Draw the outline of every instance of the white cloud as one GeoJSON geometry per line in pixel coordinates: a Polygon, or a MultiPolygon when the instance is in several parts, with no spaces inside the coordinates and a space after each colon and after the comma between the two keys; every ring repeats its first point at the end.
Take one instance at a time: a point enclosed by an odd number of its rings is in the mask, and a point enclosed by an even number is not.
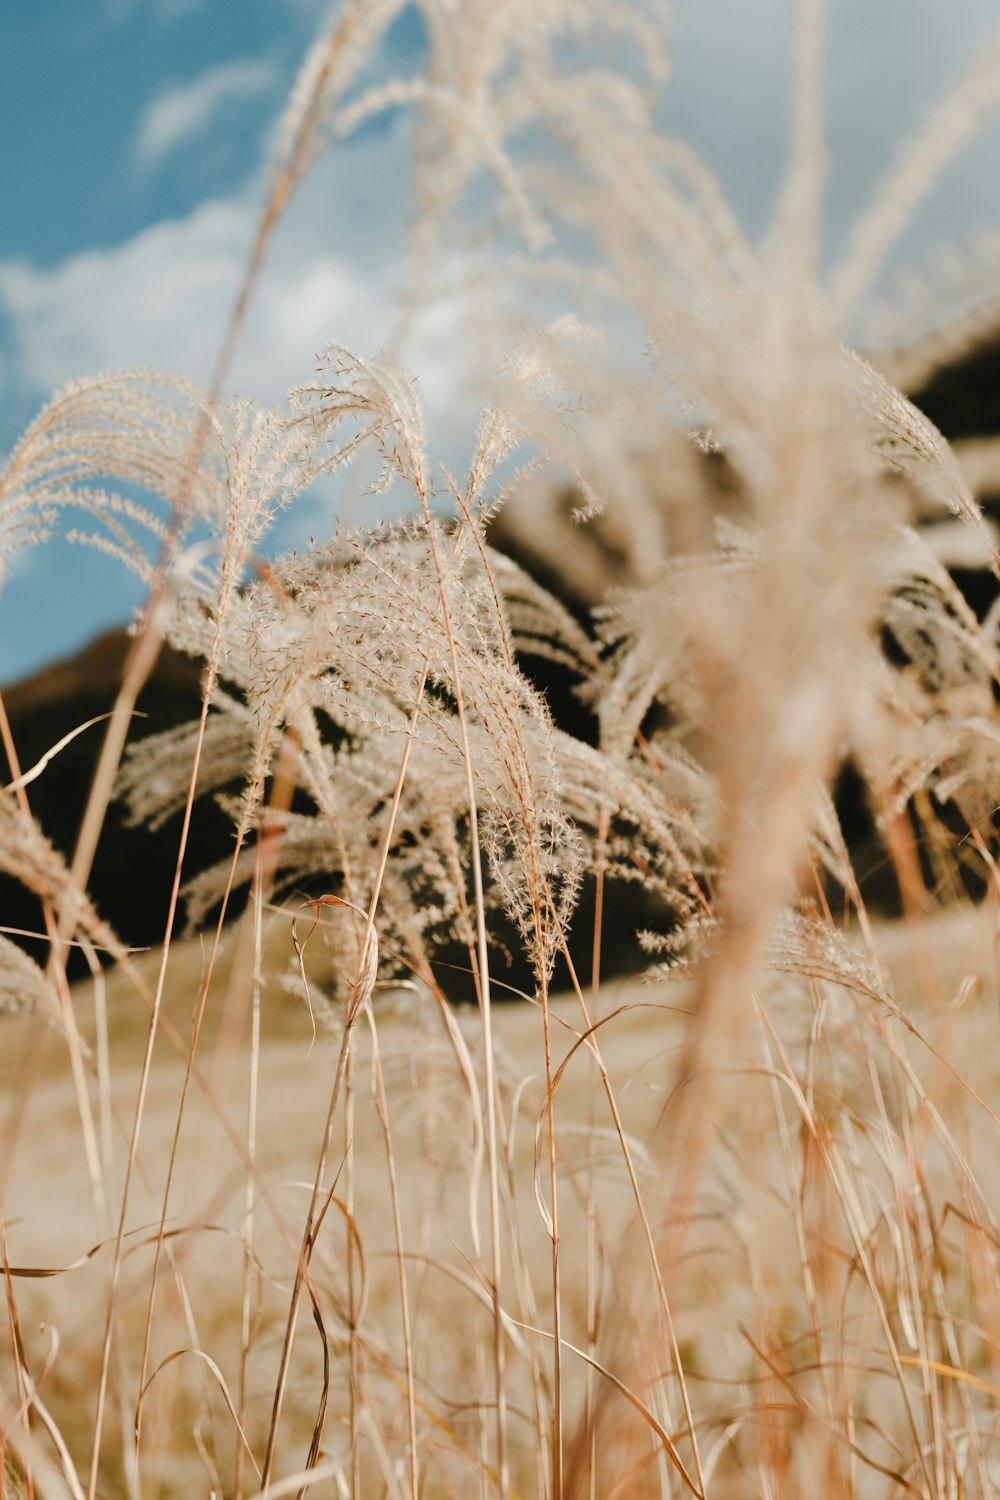
{"type": "Polygon", "coordinates": [[[217,346],[234,293],[252,222],[248,206],[236,202],[207,204],[186,220],[160,223],[117,248],[76,254],[49,271],[21,262],[0,264],[0,295],[16,328],[19,374],[23,383],[41,393],[81,375],[113,366],[156,365],[204,378],[211,363],[211,350],[217,346]]]}
{"type": "MultiPolygon", "coordinates": [[[[142,367],[174,371],[203,383],[209,379],[247,262],[259,211],[260,182],[254,180],[244,190],[203,205],[183,218],[160,222],[119,245],[78,253],[49,268],[21,260],[0,261],[0,328],[3,334],[3,398],[26,418],[66,382],[114,368],[142,367]]],[[[280,407],[289,388],[315,379],[316,356],[330,340],[344,343],[366,356],[389,342],[396,319],[410,201],[406,188],[406,143],[402,128],[332,152],[315,168],[277,231],[240,340],[226,393],[239,392],[280,407]]],[[[127,576],[100,554],[52,546],[38,552],[34,572],[31,552],[0,594],[0,679],[8,679],[78,645],[85,637],[131,614],[136,601],[127,576]]],[[[453,433],[466,449],[476,413],[464,391],[464,366],[472,334],[456,298],[421,319],[400,355],[416,375],[428,411],[429,451],[461,470],[453,433]]],[[[348,476],[343,471],[286,513],[271,543],[281,550],[330,533],[350,482],[354,496],[374,475],[370,462],[348,476]]],[[[366,520],[402,504],[396,494],[364,502],[366,520]]]]}
{"type": "Polygon", "coordinates": [[[275,83],[277,74],[274,64],[262,59],[236,59],[206,70],[190,81],[164,90],[151,100],[145,108],[138,124],[134,147],[134,159],[144,168],[153,167],[179,147],[190,143],[205,133],[217,116],[228,104],[257,97],[269,91],[275,83]]]}
{"type": "MultiPolygon", "coordinates": [[[[0,314],[6,315],[4,375],[7,388],[22,406],[74,378],[110,367],[143,366],[170,369],[205,382],[210,374],[246,263],[256,223],[258,182],[243,191],[201,206],[184,218],[160,222],[119,246],[81,252],[48,269],[22,261],[0,262],[0,314]]],[[[383,347],[393,328],[411,198],[407,182],[407,123],[400,118],[384,132],[332,150],[307,179],[278,230],[240,342],[229,386],[268,402],[280,402],[289,387],[312,378],[316,355],[329,340],[344,342],[363,354],[383,347]]],[[[495,350],[458,296],[424,317],[403,353],[430,408],[429,427],[453,410],[460,425],[469,405],[457,398],[474,349],[488,368],[495,350]]],[[[202,127],[224,100],[271,77],[267,63],[245,59],[209,71],[183,89],[159,96],[145,116],[146,153],[165,152],[202,127]]],[[[703,81],[709,65],[694,45],[706,42],[703,31],[678,36],[679,65],[703,81]]],[[[703,102],[696,91],[687,100],[681,133],[694,136],[716,110],[714,96],[703,102]]],[[[865,94],[852,108],[866,120],[867,137],[876,139],[879,101],[865,94]]],[[[856,198],[867,165],[846,150],[842,169],[856,198]]],[[[765,97],[746,98],[747,117],[736,138],[750,138],[751,102],[758,114],[771,115],[774,89],[765,97]]],[[[791,0],[767,0],[772,36],[791,0]]],[[[835,27],[831,42],[834,64],[842,68],[844,37],[835,27]]],[[[743,172],[760,196],[759,166],[750,155],[743,172]]],[[[963,215],[956,210],[949,226],[954,236],[968,224],[968,204],[963,215]]],[[[717,14],[737,7],[739,0],[710,0],[717,14]]],[[[844,115],[845,101],[837,96],[833,116],[844,115]]],[[[861,0],[850,0],[850,16],[860,15],[861,0]]],[[[969,9],[980,0],[955,0],[969,9]]]]}
{"type": "MultiPolygon", "coordinates": [[[[251,204],[233,199],[204,205],[185,220],[162,222],[115,249],[76,255],[51,271],[20,263],[0,264],[0,295],[16,325],[20,380],[43,393],[73,378],[111,367],[150,366],[180,372],[202,382],[208,380],[246,264],[256,218],[251,204]]],[[[272,265],[249,317],[230,383],[246,392],[275,401],[292,384],[310,379],[316,350],[333,337],[365,346],[384,332],[384,300],[378,279],[319,249],[308,255],[294,243],[272,265]]]]}
{"type": "MultiPolygon", "coordinates": [[[[42,401],[65,382],[112,368],[143,367],[176,372],[203,383],[209,380],[246,266],[259,212],[258,182],[243,193],[204,204],[185,218],[160,222],[118,246],[77,254],[48,269],[21,260],[0,262],[0,315],[7,319],[6,375],[9,388],[42,401]]],[[[373,354],[391,340],[398,307],[408,213],[403,142],[385,135],[334,154],[318,167],[278,229],[240,339],[226,388],[280,406],[290,388],[313,380],[317,356],[329,342],[344,343],[361,355],[373,354]]],[[[468,371],[469,321],[457,296],[420,316],[401,356],[414,372],[427,407],[433,449],[439,432],[453,432],[455,413],[469,414],[469,401],[460,397],[468,371]]]]}
{"type": "Polygon", "coordinates": [[[183,16],[194,13],[202,7],[204,0],[157,0],[156,9],[157,20],[171,21],[183,16]]]}

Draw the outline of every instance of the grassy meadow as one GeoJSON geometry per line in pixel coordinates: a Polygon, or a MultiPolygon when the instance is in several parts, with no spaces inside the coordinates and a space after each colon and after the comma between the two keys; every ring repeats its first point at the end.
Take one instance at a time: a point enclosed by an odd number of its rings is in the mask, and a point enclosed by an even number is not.
{"type": "Polygon", "coordinates": [[[956,391],[989,383],[1000,321],[988,303],[898,350],[859,350],[857,333],[893,247],[941,174],[1000,103],[1000,36],[994,37],[893,162],[832,269],[824,259],[823,5],[797,5],[787,171],[766,233],[749,241],[704,162],[660,127],[656,102],[669,81],[669,30],[659,4],[419,0],[427,54],[412,76],[372,76],[380,39],[402,5],[344,0],[315,40],[275,135],[268,189],[211,388],[149,370],[100,374],[59,391],[25,431],[0,478],[0,561],[60,534],[114,556],[148,591],[130,636],[89,648],[86,717],[68,724],[76,667],[1,694],[0,869],[11,897],[0,935],[0,1497],[509,1497],[513,1500],[988,1498],[1000,1489],[1000,1266],[996,811],[1000,765],[997,438],[962,425],[956,391]],[[358,353],[332,341],[281,408],[222,393],[271,243],[310,166],[369,121],[402,110],[411,124],[415,213],[398,348],[358,353]],[[420,385],[405,368],[405,329],[415,309],[459,287],[471,345],[506,311],[507,355],[487,375],[463,473],[427,450],[420,385]],[[307,547],[277,556],[274,524],[334,477],[385,500],[388,521],[332,525],[307,547]]]}

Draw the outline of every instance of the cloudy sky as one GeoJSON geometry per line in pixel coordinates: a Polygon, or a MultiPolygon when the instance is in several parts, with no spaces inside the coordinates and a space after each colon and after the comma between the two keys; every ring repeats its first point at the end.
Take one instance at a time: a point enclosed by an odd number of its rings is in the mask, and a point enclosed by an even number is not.
{"type": "MultiPolygon", "coordinates": [[[[0,22],[0,111],[6,148],[0,162],[0,457],[57,387],[76,377],[120,366],[159,367],[206,380],[244,267],[274,128],[304,51],[329,12],[318,0],[242,0],[235,6],[200,0],[47,0],[4,7],[0,22]]],[[[232,372],[230,387],[271,402],[312,375],[317,351],[334,338],[363,352],[378,349],[392,325],[409,213],[404,122],[386,119],[324,157],[282,224],[232,372]]],[[[829,0],[827,244],[831,257],[904,139],[997,23],[993,0],[829,0]]],[[[663,95],[662,121],[702,152],[747,228],[756,233],[766,220],[787,147],[791,0],[676,0],[672,78],[663,95]]],[[[127,618],[136,601],[113,564],[89,552],[50,545],[22,555],[0,598],[0,681],[8,680],[127,618]]],[[[1000,222],[1000,126],[962,153],[893,254],[892,272],[935,261],[942,282],[950,273],[944,247],[967,243],[989,270],[998,253],[988,231],[1000,222]]],[[[427,318],[408,352],[429,408],[431,439],[447,449],[468,406],[455,384],[461,367],[460,320],[446,308],[427,318]]],[[[378,67],[408,69],[422,45],[417,18],[405,11],[387,39],[378,67]]],[[[331,529],[333,516],[313,515],[311,530],[331,529]]]]}

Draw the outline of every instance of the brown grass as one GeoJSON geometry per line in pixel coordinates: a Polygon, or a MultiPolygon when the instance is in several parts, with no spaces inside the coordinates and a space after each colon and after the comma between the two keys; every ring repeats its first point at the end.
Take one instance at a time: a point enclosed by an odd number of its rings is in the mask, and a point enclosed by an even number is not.
{"type": "MultiPolygon", "coordinates": [[[[761,980],[759,1021],[744,1038],[718,1093],[722,1103],[701,1170],[691,1246],[670,1282],[670,1298],[704,1455],[718,1493],[754,1494],[762,1471],[784,1486],[807,1485],[818,1466],[843,1492],[853,1469],[857,1493],[889,1493],[872,1464],[901,1470],[911,1422],[930,1431],[988,1415],[998,1356],[986,1332],[949,1309],[948,1296],[990,1297],[962,1281],[966,1255],[994,1264],[993,1234],[964,1170],[973,1167],[987,1203],[995,1190],[994,1123],[968,1092],[991,1090],[997,1023],[996,981],[973,997],[963,990],[991,961],[993,915],[986,911],[939,918],[925,937],[937,971],[932,994],[913,970],[913,932],[904,926],[879,929],[880,947],[912,1026],[941,1053],[904,1031],[888,1043],[884,1009],[861,999],[840,1015],[816,987],[811,1008],[774,978],[761,980]],[[957,1161],[944,1150],[945,1125],[962,1145],[957,1161]],[[913,1083],[902,1096],[893,1077],[905,1064],[913,1083]],[[836,1432],[849,1409],[856,1436],[836,1432]],[[902,1135],[921,1162],[902,1158],[902,1135]],[[857,1064],[843,1077],[845,1047],[857,1064]]],[[[475,1486],[488,1403],[489,1294],[476,1277],[468,1211],[473,1125],[467,1081],[430,996],[383,992],[374,1005],[390,1105],[411,1299],[423,1494],[446,1494],[475,1486]]],[[[182,1136],[143,1425],[142,1472],[171,1493],[204,1488],[206,1461],[226,1491],[235,1460],[235,1425],[210,1366],[176,1351],[197,1349],[229,1377],[238,1366],[246,1176],[241,1147],[252,1049],[226,1035],[224,966],[200,1046],[214,1102],[192,1101],[182,1136]]],[[[332,1363],[327,1448],[334,1473],[350,1426],[351,1370],[362,1385],[362,1494],[405,1483],[386,1455],[406,1451],[406,1422],[399,1292],[382,1129],[370,1090],[372,1038],[358,1035],[355,1056],[352,1225],[338,1191],[309,1263],[332,1363]],[[348,1230],[363,1268],[365,1303],[350,1364],[345,1257],[348,1230]]],[[[606,1347],[620,1319],[642,1326],[656,1303],[619,1142],[581,1033],[578,1003],[569,995],[551,1003],[561,1147],[563,1335],[567,1431],[587,1407],[595,1299],[606,1347]]],[[[307,1012],[269,982],[259,1051],[252,1347],[244,1422],[251,1449],[260,1456],[297,1252],[291,1230],[303,1213],[339,1038],[322,1034],[313,1045],[307,1012]]],[[[536,1208],[536,1132],[545,1125],[545,1087],[539,1068],[540,1015],[529,1006],[503,1006],[494,1017],[505,1151],[504,1196],[517,1272],[506,1324],[511,1490],[528,1496],[537,1484],[536,1384],[547,1362],[549,1240],[536,1208]]],[[[17,1107],[22,1136],[7,1191],[7,1256],[20,1268],[72,1267],[100,1240],[63,1047],[48,1035],[28,1102],[17,1098],[35,1027],[27,1020],[9,1023],[2,1082],[5,1104],[17,1107]]],[[[679,983],[610,988],[602,996],[601,1054],[650,1215],[663,1209],[660,1155],[669,1147],[671,1086],[696,990],[679,983]]],[[[15,1280],[26,1357],[71,1451],[86,1451],[93,1415],[84,1393],[98,1359],[108,1251],[46,1280],[15,1280]]],[[[117,1308],[118,1340],[135,1357],[145,1315],[155,1229],[183,1069],[162,1040],[152,1072],[117,1308]]],[[[144,1049],[141,1017],[129,1021],[130,987],[112,978],[107,1001],[115,1019],[103,1106],[120,1143],[144,1049]]],[[[322,1336],[305,1325],[296,1344],[280,1438],[287,1469],[308,1446],[321,1376],[322,1336]]],[[[633,1432],[619,1411],[597,1489],[608,1494],[633,1464],[632,1493],[654,1492],[657,1449],[646,1416],[633,1432]]],[[[177,949],[173,1009],[180,1024],[203,965],[198,942],[177,949]]],[[[112,1493],[125,1485],[118,1418],[105,1437],[101,1487],[112,1493]]],[[[268,939],[269,969],[284,969],[290,940],[283,922],[268,939]]],[[[92,1004],[79,995],[80,1028],[96,1044],[92,1004]]],[[[477,1030],[459,1014],[481,1084],[477,1030]]],[[[329,1181],[342,1183],[344,1140],[333,1151],[329,1181]]]]}
{"type": "MultiPolygon", "coordinates": [[[[115,554],[148,583],[71,859],[61,857],[37,827],[6,713],[0,720],[12,777],[0,804],[0,864],[38,897],[50,956],[44,970],[4,949],[0,1233],[7,1320],[0,1377],[4,1487],[19,1495],[256,1494],[586,1496],[984,1496],[996,1491],[1000,1229],[994,1213],[994,1113],[998,616],[978,620],[913,523],[949,514],[995,567],[994,534],[950,445],[920,410],[844,342],[881,257],[951,155],[1000,98],[996,41],[946,99],[872,205],[829,284],[820,279],[822,7],[799,6],[790,167],[768,236],[750,246],[694,154],[659,133],[651,103],[666,63],[658,6],[522,7],[424,4],[430,57],[420,78],[358,83],[394,5],[347,0],[306,61],[278,139],[271,183],[210,392],[167,377],[113,374],[60,393],[25,433],[0,484],[1,535],[10,550],[59,528],[115,554]],[[272,235],[314,155],[378,110],[416,109],[414,288],[445,266],[490,180],[496,219],[522,234],[533,274],[593,314],[519,332],[492,384],[464,480],[429,461],[418,386],[392,352],[362,358],[334,342],[283,411],[219,397],[272,235]],[[610,507],[623,581],[584,623],[489,545],[489,523],[529,472],[573,481],[583,523],[610,507]],[[178,818],[178,856],[159,949],[131,955],[87,896],[91,867],[113,795],[142,823],[178,818]],[[263,561],[276,514],[359,454],[412,499],[412,517],[263,561]],[[831,790],[848,761],[862,780],[907,919],[887,927],[869,914],[831,790]],[[124,755],[131,712],[164,640],[203,663],[201,715],[124,755]],[[208,793],[232,816],[232,855],[205,872],[185,868],[189,832],[208,793]],[[567,676],[592,733],[562,730],[524,658],[567,676]],[[494,941],[502,933],[524,953],[529,993],[504,1006],[494,941]],[[602,982],[607,949],[650,971],[648,986],[602,982]],[[583,891],[594,897],[591,973],[577,976],[583,891]],[[441,952],[456,953],[468,1010],[446,999],[441,952]],[[67,984],[70,944],[91,963],[87,985],[67,984]],[[928,883],[955,898],[933,916],[928,883]],[[181,905],[202,936],[178,938],[181,905]]],[[[526,272],[501,238],[491,284],[515,293],[526,272]]]]}

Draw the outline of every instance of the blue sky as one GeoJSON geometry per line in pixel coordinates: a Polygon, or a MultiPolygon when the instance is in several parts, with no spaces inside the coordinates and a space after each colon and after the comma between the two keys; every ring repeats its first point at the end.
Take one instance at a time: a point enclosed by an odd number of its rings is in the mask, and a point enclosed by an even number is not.
{"type": "MultiPolygon", "coordinates": [[[[311,0],[46,0],[4,7],[0,22],[0,195],[0,454],[5,454],[53,390],[70,379],[120,366],[159,367],[206,379],[244,266],[272,134],[300,60],[329,9],[311,0]]],[[[366,352],[378,348],[392,326],[409,214],[405,129],[398,116],[337,147],[314,172],[282,225],[232,373],[231,387],[274,403],[313,372],[316,351],[333,338],[366,352]]],[[[906,134],[997,22],[992,0],[831,0],[827,55],[830,170],[826,237],[832,254],[906,134]]],[[[662,121],[701,151],[742,219],[753,232],[765,223],[787,147],[791,0],[676,0],[672,79],[663,93],[662,121]]],[[[0,596],[0,681],[9,680],[127,617],[138,600],[113,562],[84,550],[51,544],[22,555],[0,596]]],[[[893,254],[894,272],[978,234],[978,257],[996,266],[1000,252],[983,231],[1000,224],[1000,127],[991,129],[956,162],[893,254]]],[[[471,408],[460,390],[461,320],[445,306],[427,314],[409,354],[428,405],[432,443],[448,451],[471,408]]],[[[421,26],[405,13],[388,39],[383,63],[405,70],[420,46],[421,26]]],[[[334,524],[330,511],[308,517],[315,535],[334,524]]]]}

